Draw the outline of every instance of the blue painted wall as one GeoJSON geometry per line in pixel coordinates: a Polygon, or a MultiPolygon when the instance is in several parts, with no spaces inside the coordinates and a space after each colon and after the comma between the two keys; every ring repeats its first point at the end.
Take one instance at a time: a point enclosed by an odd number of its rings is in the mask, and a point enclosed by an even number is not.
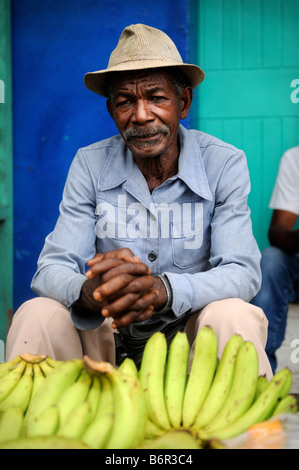
{"type": "Polygon", "coordinates": [[[189,61],[189,0],[155,0],[147,1],[125,0],[37,0],[12,0],[13,119],[14,201],[14,309],[34,295],[29,285],[36,268],[36,263],[46,235],[52,230],[58,215],[58,208],[69,166],[78,148],[110,136],[116,133],[116,129],[106,110],[105,100],[86,89],[83,83],[84,74],[89,71],[106,68],[110,54],[125,26],[140,22],[162,29],[174,40],[184,60],[189,61]]]}

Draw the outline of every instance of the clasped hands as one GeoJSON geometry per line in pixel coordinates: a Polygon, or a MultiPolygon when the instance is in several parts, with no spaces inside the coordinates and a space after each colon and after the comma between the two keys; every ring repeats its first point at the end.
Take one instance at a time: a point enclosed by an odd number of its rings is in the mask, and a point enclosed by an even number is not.
{"type": "Polygon", "coordinates": [[[93,258],[87,262],[88,268],[86,274],[87,280],[83,285],[81,294],[92,310],[99,311],[103,316],[113,318],[112,327],[116,329],[126,326],[132,323],[145,321],[151,317],[156,309],[165,306],[167,299],[167,295],[163,283],[158,277],[151,275],[151,269],[133,254],[131,250],[126,248],[117,250],[110,251],[104,254],[98,254],[93,258]]]}

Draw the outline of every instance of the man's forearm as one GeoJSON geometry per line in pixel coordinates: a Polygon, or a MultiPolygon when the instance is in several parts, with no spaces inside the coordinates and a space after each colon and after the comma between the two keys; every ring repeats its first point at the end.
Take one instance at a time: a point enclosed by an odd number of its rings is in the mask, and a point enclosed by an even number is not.
{"type": "Polygon", "coordinates": [[[299,230],[287,229],[289,228],[279,227],[273,227],[269,229],[269,240],[272,245],[280,249],[289,253],[295,253],[299,252],[299,230]]]}

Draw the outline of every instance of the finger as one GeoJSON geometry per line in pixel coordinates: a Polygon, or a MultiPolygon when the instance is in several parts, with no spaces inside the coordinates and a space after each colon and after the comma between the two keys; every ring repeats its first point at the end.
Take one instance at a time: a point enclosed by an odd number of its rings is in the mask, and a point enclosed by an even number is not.
{"type": "Polygon", "coordinates": [[[153,305],[156,300],[158,291],[154,289],[141,296],[135,293],[130,293],[105,306],[102,310],[103,316],[108,317],[118,318],[124,315],[124,312],[128,310],[141,312],[146,310],[153,305]]]}
{"type": "Polygon", "coordinates": [[[145,276],[133,277],[132,275],[132,281],[127,284],[124,288],[120,290],[114,295],[113,295],[109,297],[113,299],[115,298],[119,298],[127,294],[132,292],[142,294],[146,293],[154,287],[153,277],[151,276],[143,275],[145,276]]]}
{"type": "Polygon", "coordinates": [[[117,265],[104,273],[102,277],[102,279],[103,283],[107,282],[111,279],[117,276],[124,274],[128,274],[135,277],[138,276],[150,275],[151,273],[151,269],[145,264],[141,262],[139,263],[125,263],[117,265]]]}
{"type": "Polygon", "coordinates": [[[110,259],[104,259],[96,262],[96,263],[89,267],[88,271],[84,274],[90,279],[93,278],[107,271],[108,271],[117,266],[125,263],[121,260],[116,258],[112,258],[110,259]]]}
{"type": "Polygon", "coordinates": [[[125,295],[108,304],[103,308],[101,312],[103,316],[116,318],[122,316],[125,312],[129,310],[133,310],[131,307],[134,305],[140,295],[140,294],[133,293],[129,293],[125,295]]]}
{"type": "Polygon", "coordinates": [[[101,261],[90,267],[86,274],[87,278],[92,278],[109,271],[109,274],[106,274],[106,279],[102,280],[108,280],[119,274],[126,272],[131,273],[137,275],[146,274],[150,274],[151,270],[146,264],[139,262],[125,262],[117,258],[108,258],[101,261]],[[119,269],[113,270],[113,268],[117,268],[120,267],[119,269]]]}
{"type": "Polygon", "coordinates": [[[103,259],[105,255],[101,253],[97,253],[93,258],[87,261],[87,264],[88,266],[100,261],[103,259]]]}
{"type": "Polygon", "coordinates": [[[122,316],[119,318],[113,320],[112,325],[114,329],[126,327],[132,323],[137,323],[142,322],[152,317],[154,311],[153,306],[149,306],[148,309],[142,312],[136,311],[131,311],[126,313],[122,316]]]}
{"type": "Polygon", "coordinates": [[[95,300],[100,301],[107,297],[108,297],[114,294],[129,284],[129,282],[133,280],[133,278],[130,274],[124,273],[126,274],[121,274],[112,278],[112,279],[107,282],[96,288],[93,294],[95,300]]]}
{"type": "MultiPolygon", "coordinates": [[[[134,254],[129,248],[121,248],[123,249],[113,250],[109,251],[102,255],[103,259],[107,259],[116,258],[121,260],[125,262],[140,262],[140,259],[136,256],[134,254]]],[[[91,266],[97,262],[96,257],[94,257],[94,258],[88,261],[88,265],[91,266]]]]}
{"type": "MultiPolygon", "coordinates": [[[[138,297],[153,289],[155,284],[152,276],[145,276],[137,277],[137,278],[132,276],[132,281],[127,284],[124,288],[119,290],[113,294],[109,295],[109,298],[106,299],[109,304],[110,304],[116,300],[119,299],[127,294],[134,293],[139,294],[138,297]]],[[[95,287],[98,288],[98,286],[95,287]]]]}
{"type": "MultiPolygon", "coordinates": [[[[138,297],[138,299],[131,305],[130,310],[135,311],[144,311],[148,308],[154,304],[157,298],[158,292],[156,289],[153,289],[148,292],[138,297]]],[[[106,308],[108,307],[107,305],[106,308]]]]}

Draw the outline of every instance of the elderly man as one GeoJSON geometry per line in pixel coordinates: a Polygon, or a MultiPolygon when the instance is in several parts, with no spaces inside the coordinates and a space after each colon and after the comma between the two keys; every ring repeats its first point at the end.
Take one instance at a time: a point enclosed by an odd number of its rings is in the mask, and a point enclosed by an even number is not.
{"type": "Polygon", "coordinates": [[[96,359],[117,363],[127,355],[139,364],[146,340],[157,330],[164,332],[169,343],[177,331],[186,331],[192,348],[198,331],[205,325],[211,325],[217,333],[220,357],[228,338],[236,332],[253,342],[258,352],[260,373],[272,377],[272,371],[264,349],[267,337],[267,321],[261,309],[248,303],[261,287],[260,254],[253,236],[247,198],[250,185],[245,153],[203,132],[185,129],[179,122],[187,117],[192,101],[192,90],[204,80],[204,73],[198,66],[184,63],[172,40],[161,31],[138,23],[124,29],[115,50],[111,54],[107,69],[86,74],[85,83],[90,90],[107,98],[107,108],[119,131],[118,135],[79,150],[73,161],[67,178],[58,220],[53,232],[48,236],[38,261],[38,267],[31,286],[39,296],[23,304],[15,314],[7,340],[7,359],[25,351],[47,354],[58,359],[66,359],[87,354],[96,359]]]}

